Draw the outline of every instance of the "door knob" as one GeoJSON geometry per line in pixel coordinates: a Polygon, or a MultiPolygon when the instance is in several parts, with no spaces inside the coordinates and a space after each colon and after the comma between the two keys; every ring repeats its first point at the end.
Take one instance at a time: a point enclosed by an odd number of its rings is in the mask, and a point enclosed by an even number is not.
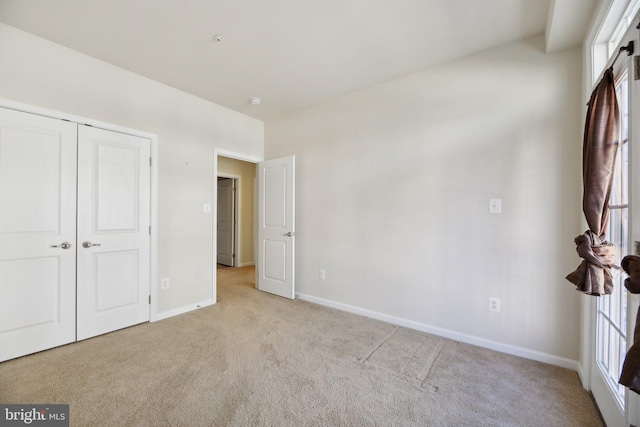
{"type": "Polygon", "coordinates": [[[292,232],[288,232],[288,233],[282,235],[288,237],[292,237],[292,232]]]}
{"type": "Polygon", "coordinates": [[[51,245],[52,248],[58,248],[58,247],[66,250],[72,247],[72,244],[69,242],[64,242],[59,245],[51,245]]]}
{"type": "Polygon", "coordinates": [[[93,246],[101,246],[101,244],[97,243],[93,243],[89,241],[84,241],[82,244],[83,247],[85,248],[89,248],[93,246]]]}

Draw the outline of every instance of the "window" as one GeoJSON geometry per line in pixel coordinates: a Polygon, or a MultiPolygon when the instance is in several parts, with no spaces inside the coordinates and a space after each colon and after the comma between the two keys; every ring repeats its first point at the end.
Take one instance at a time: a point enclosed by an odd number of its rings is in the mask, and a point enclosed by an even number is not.
{"type": "Polygon", "coordinates": [[[613,275],[614,289],[612,294],[599,297],[597,302],[596,327],[596,362],[622,409],[625,404],[625,388],[618,381],[627,349],[627,293],[624,287],[624,282],[626,275],[620,266],[622,258],[629,253],[628,187],[629,177],[628,159],[629,149],[628,114],[629,110],[628,89],[628,74],[625,70],[618,78],[616,84],[616,91],[620,112],[621,138],[617,152],[613,183],[610,202],[610,219],[607,240],[613,243],[615,251],[615,265],[611,270],[613,275]]]}
{"type": "Polygon", "coordinates": [[[632,26],[634,17],[640,8],[640,0],[607,0],[602,2],[601,13],[602,24],[597,27],[597,32],[587,38],[592,41],[590,62],[591,70],[591,77],[590,82],[587,87],[587,93],[590,93],[593,85],[598,81],[603,71],[613,57],[618,53],[619,45],[629,28],[632,26]]]}
{"type": "Polygon", "coordinates": [[[640,0],[630,0],[618,24],[615,28],[608,42],[608,58],[610,58],[617,53],[618,46],[625,34],[628,28],[631,26],[633,18],[640,8],[640,0]]]}

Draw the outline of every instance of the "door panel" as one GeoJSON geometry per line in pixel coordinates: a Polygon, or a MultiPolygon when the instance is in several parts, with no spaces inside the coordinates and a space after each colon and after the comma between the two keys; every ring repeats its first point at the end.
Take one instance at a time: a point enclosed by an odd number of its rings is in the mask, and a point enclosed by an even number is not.
{"type": "Polygon", "coordinates": [[[0,108],[0,211],[0,352],[1,361],[65,344],[75,340],[76,200],[76,155],[77,129],[76,124],[0,108]],[[69,242],[69,246],[61,247],[62,242],[69,242]]]}
{"type": "Polygon", "coordinates": [[[119,231],[126,232],[137,232],[141,225],[138,218],[139,202],[139,182],[141,154],[137,146],[112,145],[107,141],[98,141],[94,147],[95,187],[96,185],[94,233],[110,233],[119,231]]]}
{"type": "Polygon", "coordinates": [[[271,239],[271,240],[264,240],[264,255],[265,259],[264,268],[264,277],[270,280],[278,281],[286,284],[287,275],[286,273],[287,263],[287,246],[286,241],[279,241],[271,239]]]}
{"type": "Polygon", "coordinates": [[[234,188],[235,184],[233,179],[224,179],[217,182],[218,188],[217,233],[217,263],[229,266],[234,266],[235,216],[235,193],[234,188]]]}
{"type": "Polygon", "coordinates": [[[14,128],[3,125],[0,146],[0,156],[2,163],[2,180],[0,186],[4,200],[0,208],[2,219],[0,223],[0,233],[60,233],[60,208],[59,193],[61,181],[60,157],[62,148],[56,131],[46,132],[37,128],[14,128]]]}
{"type": "Polygon", "coordinates": [[[127,251],[93,254],[93,264],[96,268],[96,312],[101,312],[133,306],[139,304],[138,295],[138,286],[132,286],[129,284],[134,283],[138,284],[139,268],[138,261],[140,257],[139,251],[135,250],[133,251],[127,251]]]}
{"type": "Polygon", "coordinates": [[[149,273],[150,175],[150,140],[80,125],[78,148],[78,314],[78,341],[83,339],[144,322],[149,320],[149,273]]]}
{"type": "Polygon", "coordinates": [[[262,162],[258,164],[259,195],[258,222],[258,289],[291,299],[295,299],[295,267],[294,263],[295,227],[295,157],[290,157],[262,162]]]}
{"type": "Polygon", "coordinates": [[[60,271],[60,257],[43,257],[36,258],[0,261],[0,275],[3,279],[3,285],[9,286],[2,286],[2,301],[0,305],[2,311],[6,317],[3,321],[2,327],[5,331],[22,329],[59,321],[61,317],[59,295],[56,291],[58,286],[58,279],[60,271]]]}
{"type": "Polygon", "coordinates": [[[288,219],[286,210],[287,182],[287,165],[277,164],[273,166],[264,168],[263,173],[265,194],[264,205],[264,225],[267,227],[278,227],[286,229],[289,218],[288,219]]]}

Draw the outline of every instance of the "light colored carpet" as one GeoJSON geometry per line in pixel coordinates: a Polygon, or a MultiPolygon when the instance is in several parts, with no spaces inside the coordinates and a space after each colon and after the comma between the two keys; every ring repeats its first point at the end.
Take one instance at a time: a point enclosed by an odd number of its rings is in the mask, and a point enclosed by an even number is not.
{"type": "Polygon", "coordinates": [[[72,426],[579,426],[603,426],[589,394],[582,389],[576,372],[452,341],[301,301],[291,301],[254,290],[252,267],[237,269],[224,268],[219,271],[219,301],[216,305],[154,323],[145,324],[0,364],[0,403],[69,403],[72,426]]]}

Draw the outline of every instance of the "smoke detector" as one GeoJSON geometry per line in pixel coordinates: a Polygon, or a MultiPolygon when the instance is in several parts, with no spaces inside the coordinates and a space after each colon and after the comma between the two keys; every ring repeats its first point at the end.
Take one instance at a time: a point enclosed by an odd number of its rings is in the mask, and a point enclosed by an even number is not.
{"type": "Polygon", "coordinates": [[[257,97],[251,97],[250,99],[250,103],[253,105],[259,105],[261,102],[262,101],[261,98],[257,97]]]}
{"type": "Polygon", "coordinates": [[[215,34],[213,37],[214,40],[219,44],[221,44],[222,43],[224,39],[222,35],[220,34],[215,34]]]}

